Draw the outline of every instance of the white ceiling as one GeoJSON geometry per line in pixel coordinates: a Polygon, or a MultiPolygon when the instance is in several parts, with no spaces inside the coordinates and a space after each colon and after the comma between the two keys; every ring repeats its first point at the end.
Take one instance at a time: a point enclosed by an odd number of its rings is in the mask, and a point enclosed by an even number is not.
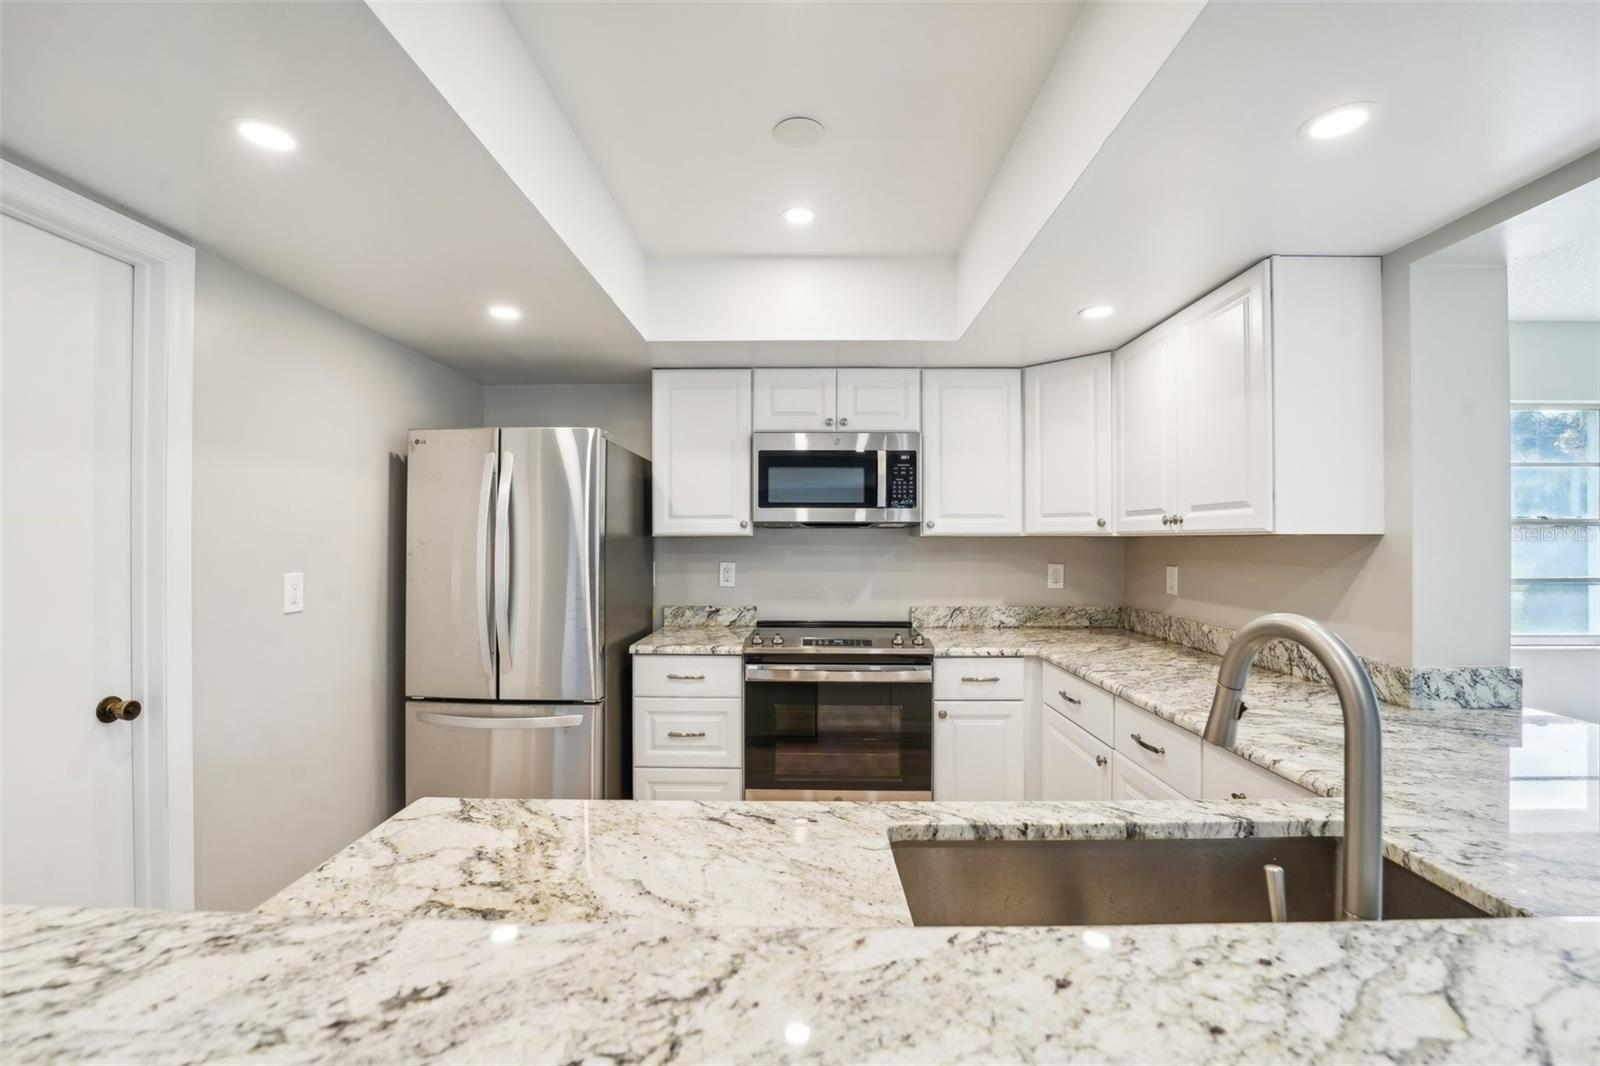
{"type": "MultiPolygon", "coordinates": [[[[1265,254],[1383,254],[1600,145],[1600,3],[1213,3],[1205,7],[960,340],[911,340],[954,334],[940,308],[933,328],[863,341],[754,342],[731,334],[676,344],[647,343],[554,230],[530,195],[363,4],[186,3],[0,4],[0,146],[483,381],[641,381],[649,366],[745,362],[1017,365],[1114,347],[1265,254]],[[1346,141],[1309,145],[1294,133],[1308,115],[1354,98],[1378,101],[1378,119],[1346,141]],[[301,135],[300,152],[267,158],[237,141],[228,124],[243,113],[279,120],[301,135]],[[497,298],[520,303],[528,318],[510,330],[487,321],[482,308],[497,298]],[[1089,324],[1074,311],[1100,300],[1117,305],[1114,318],[1089,324]]],[[[738,272],[737,249],[755,265],[780,252],[793,270],[845,248],[882,268],[922,250],[953,256],[1055,54],[1104,11],[1092,5],[668,4],[544,4],[500,17],[507,39],[534,55],[605,183],[642,245],[738,272]],[[798,152],[770,142],[770,123],[792,111],[811,111],[831,126],[828,140],[798,152]],[[804,191],[820,213],[808,246],[780,227],[776,210],[804,191]]],[[[737,278],[748,316],[782,304],[752,276],[737,278]]],[[[1564,253],[1564,278],[1593,250],[1564,253]]],[[[857,304],[871,309],[881,290],[860,288],[857,304]]]]}
{"type": "Polygon", "coordinates": [[[1200,17],[965,335],[944,357],[958,362],[1005,350],[1019,364],[1116,347],[1267,254],[1382,254],[1393,250],[1600,146],[1600,6],[1592,3],[1211,3],[1200,17]],[[1296,136],[1301,122],[1326,108],[1355,100],[1374,100],[1381,108],[1369,126],[1343,140],[1313,144],[1296,136]],[[1115,317],[1086,323],[1074,311],[1097,301],[1116,305],[1115,317]]]}
{"type": "Polygon", "coordinates": [[[0,145],[14,160],[38,165],[400,341],[485,380],[637,380],[647,355],[643,341],[606,294],[480,146],[364,5],[349,3],[26,3],[0,2],[0,145]],[[230,126],[241,115],[283,123],[300,137],[299,152],[270,157],[242,142],[230,126]],[[517,303],[526,317],[510,329],[488,320],[483,309],[492,299],[517,303]]]}
{"type": "Polygon", "coordinates": [[[1567,244],[1540,254],[1512,261],[1508,266],[1508,313],[1511,320],[1578,321],[1600,321],[1600,231],[1589,231],[1567,244]]]}
{"type": "Polygon", "coordinates": [[[1081,0],[1027,3],[506,3],[511,19],[646,253],[650,255],[915,255],[956,251],[1067,35],[1081,0]],[[828,129],[820,144],[798,149],[778,144],[769,133],[775,122],[792,115],[814,116],[828,129]],[[779,213],[792,204],[814,205],[817,221],[802,231],[785,225],[779,213]]]}

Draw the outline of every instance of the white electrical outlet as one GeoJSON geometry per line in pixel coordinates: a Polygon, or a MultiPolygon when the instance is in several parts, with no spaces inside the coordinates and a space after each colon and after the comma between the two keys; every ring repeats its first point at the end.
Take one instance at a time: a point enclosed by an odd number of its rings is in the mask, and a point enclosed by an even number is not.
{"type": "Polygon", "coordinates": [[[287,614],[304,612],[304,574],[297,572],[289,573],[285,572],[283,576],[283,613],[287,614]]]}
{"type": "Polygon", "coordinates": [[[1047,566],[1047,589],[1064,589],[1064,564],[1050,562],[1047,566]]]}
{"type": "Polygon", "coordinates": [[[725,588],[731,588],[735,587],[735,564],[732,562],[720,562],[718,572],[719,586],[725,588]]]}
{"type": "Polygon", "coordinates": [[[1165,567],[1165,582],[1166,594],[1172,596],[1177,596],[1179,593],[1179,569],[1177,566],[1169,565],[1165,567]]]}

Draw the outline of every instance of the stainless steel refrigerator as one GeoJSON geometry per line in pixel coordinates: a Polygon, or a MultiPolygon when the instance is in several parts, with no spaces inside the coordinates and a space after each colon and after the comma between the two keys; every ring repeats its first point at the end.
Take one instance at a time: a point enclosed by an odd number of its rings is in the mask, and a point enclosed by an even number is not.
{"type": "Polygon", "coordinates": [[[423,796],[530,798],[619,798],[629,791],[629,644],[649,629],[652,591],[648,462],[594,428],[485,428],[410,432],[407,479],[405,782],[407,802],[423,796]]]}

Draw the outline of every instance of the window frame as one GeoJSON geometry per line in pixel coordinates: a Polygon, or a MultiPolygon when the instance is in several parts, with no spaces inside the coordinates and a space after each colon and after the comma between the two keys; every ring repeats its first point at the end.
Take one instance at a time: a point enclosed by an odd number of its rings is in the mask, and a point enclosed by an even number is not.
{"type": "MultiPolygon", "coordinates": [[[[1600,646],[1600,634],[1560,633],[1542,634],[1513,632],[1509,635],[1512,647],[1553,646],[1600,646]]],[[[1600,529],[1600,518],[1563,518],[1519,517],[1512,512],[1507,529],[1509,553],[1512,533],[1517,526],[1581,526],[1600,529]]],[[[1521,410],[1560,410],[1600,412],[1600,403],[1563,401],[1515,402],[1509,406],[1507,436],[1509,456],[1510,416],[1521,410]]],[[[1508,513],[1515,503],[1511,496],[1512,472],[1520,468],[1555,468],[1600,469],[1600,456],[1595,461],[1561,462],[1542,461],[1522,462],[1508,458],[1507,487],[1508,513]]],[[[1600,584],[1600,578],[1518,578],[1512,575],[1509,585],[1576,585],[1591,586],[1600,584]]]]}

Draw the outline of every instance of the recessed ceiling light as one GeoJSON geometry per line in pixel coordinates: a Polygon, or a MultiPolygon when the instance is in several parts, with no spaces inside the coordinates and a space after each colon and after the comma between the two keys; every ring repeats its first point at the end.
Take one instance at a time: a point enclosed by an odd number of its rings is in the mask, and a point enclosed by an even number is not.
{"type": "Polygon", "coordinates": [[[783,220],[792,226],[801,227],[811,225],[815,218],[815,213],[812,208],[804,206],[793,206],[786,209],[782,214],[783,220]]]}
{"type": "Polygon", "coordinates": [[[239,119],[235,125],[240,136],[256,146],[275,152],[292,152],[297,146],[296,138],[286,130],[270,123],[254,119],[239,119]]]}
{"type": "Polygon", "coordinates": [[[826,131],[822,124],[813,118],[802,116],[794,116],[782,120],[773,127],[772,135],[776,141],[790,147],[804,147],[819,142],[826,131]]]}
{"type": "Polygon", "coordinates": [[[1096,304],[1081,309],[1078,313],[1080,317],[1090,320],[1102,319],[1111,316],[1114,312],[1114,306],[1107,304],[1096,304]]]}
{"type": "Polygon", "coordinates": [[[522,316],[521,310],[513,305],[498,303],[489,306],[487,312],[490,317],[499,321],[512,322],[520,320],[522,316]]]}
{"type": "Polygon", "coordinates": [[[1329,140],[1345,136],[1364,126],[1372,116],[1374,105],[1362,102],[1343,105],[1318,114],[1307,121],[1299,128],[1301,136],[1313,140],[1329,140]]]}

